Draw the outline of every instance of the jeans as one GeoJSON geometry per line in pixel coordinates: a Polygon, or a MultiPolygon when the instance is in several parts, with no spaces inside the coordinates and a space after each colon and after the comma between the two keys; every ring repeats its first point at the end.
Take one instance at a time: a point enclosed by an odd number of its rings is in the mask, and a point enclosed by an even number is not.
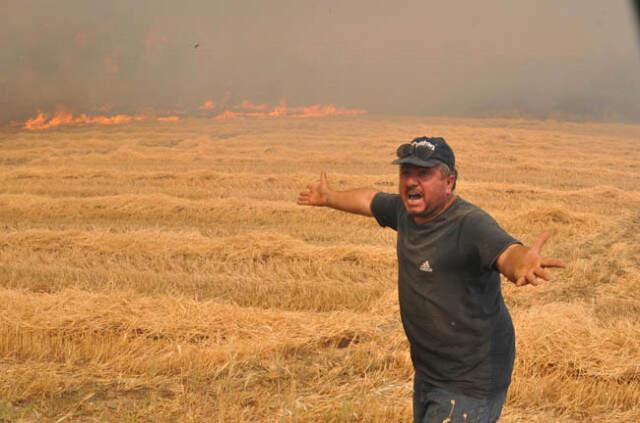
{"type": "Polygon", "coordinates": [[[506,390],[488,398],[477,398],[451,392],[434,386],[423,380],[416,373],[414,384],[413,406],[414,416],[414,423],[493,423],[498,421],[506,396],[506,390]]]}

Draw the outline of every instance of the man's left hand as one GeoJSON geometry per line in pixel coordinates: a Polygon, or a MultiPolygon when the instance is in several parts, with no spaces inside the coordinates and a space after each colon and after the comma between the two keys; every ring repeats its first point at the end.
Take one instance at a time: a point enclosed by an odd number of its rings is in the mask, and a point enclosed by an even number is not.
{"type": "Polygon", "coordinates": [[[528,248],[521,245],[514,245],[510,247],[498,258],[497,265],[499,271],[518,286],[523,286],[529,284],[536,286],[540,284],[541,280],[548,281],[552,278],[547,268],[564,268],[565,264],[559,259],[544,257],[540,254],[545,243],[551,236],[549,232],[543,232],[532,247],[528,248]]]}

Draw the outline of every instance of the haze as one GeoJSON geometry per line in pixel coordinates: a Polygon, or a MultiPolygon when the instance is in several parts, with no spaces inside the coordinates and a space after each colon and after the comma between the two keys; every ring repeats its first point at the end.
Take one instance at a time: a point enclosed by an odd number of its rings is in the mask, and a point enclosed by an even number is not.
{"type": "Polygon", "coordinates": [[[340,107],[367,109],[369,113],[415,115],[492,116],[640,121],[640,58],[631,2],[587,0],[507,2],[494,0],[475,3],[416,1],[385,2],[368,0],[308,2],[288,1],[192,1],[187,3],[151,1],[82,1],[46,2],[9,0],[1,4],[0,47],[0,123],[25,120],[40,111],[51,112],[60,106],[77,113],[137,113],[143,111],[196,114],[203,103],[211,100],[219,109],[230,108],[244,100],[273,104],[285,100],[289,105],[334,104],[340,107]]]}

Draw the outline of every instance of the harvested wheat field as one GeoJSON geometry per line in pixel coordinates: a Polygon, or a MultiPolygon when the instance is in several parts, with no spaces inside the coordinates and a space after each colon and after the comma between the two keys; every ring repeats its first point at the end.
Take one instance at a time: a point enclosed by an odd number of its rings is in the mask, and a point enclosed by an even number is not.
{"type": "Polygon", "coordinates": [[[640,126],[548,121],[356,116],[308,119],[292,118],[183,119],[172,122],[135,122],[110,126],[59,127],[40,131],[4,129],[0,140],[0,421],[402,422],[411,420],[412,369],[396,303],[395,232],[379,228],[373,219],[294,204],[299,192],[326,168],[331,186],[342,190],[366,185],[388,192],[396,191],[397,168],[391,165],[397,145],[419,135],[444,136],[456,151],[460,170],[458,194],[489,211],[510,233],[530,244],[544,228],[554,232],[543,253],[566,260],[568,267],[555,271],[553,283],[517,288],[505,281],[502,288],[514,319],[517,337],[516,369],[501,422],[640,422],[640,126]]]}

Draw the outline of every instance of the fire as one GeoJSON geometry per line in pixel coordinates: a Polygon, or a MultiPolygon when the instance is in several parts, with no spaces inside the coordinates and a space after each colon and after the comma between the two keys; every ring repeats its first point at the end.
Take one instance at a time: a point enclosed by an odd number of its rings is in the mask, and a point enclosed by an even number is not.
{"type": "MultiPolygon", "coordinates": [[[[281,99],[278,105],[258,104],[245,100],[236,105],[226,109],[217,107],[216,103],[212,100],[206,100],[198,108],[200,115],[204,112],[206,116],[210,116],[214,119],[221,120],[239,118],[317,118],[329,116],[354,116],[368,113],[363,109],[351,109],[338,107],[332,104],[317,104],[308,106],[296,107],[289,107],[285,99],[281,99]]],[[[181,119],[178,115],[184,115],[186,111],[165,111],[162,116],[157,116],[151,111],[136,115],[117,114],[113,115],[97,115],[81,114],[75,115],[66,109],[61,109],[51,116],[39,111],[37,115],[23,123],[26,130],[44,130],[60,126],[113,125],[118,125],[141,121],[177,122],[181,119]]],[[[192,112],[196,112],[195,108],[192,112]]]]}
{"type": "Polygon", "coordinates": [[[75,126],[98,125],[118,125],[138,121],[155,119],[159,121],[166,121],[173,122],[181,119],[177,116],[167,116],[154,118],[149,116],[116,114],[111,116],[82,114],[74,116],[71,112],[64,110],[60,110],[50,118],[46,113],[39,112],[36,117],[27,120],[24,124],[24,128],[28,130],[44,130],[60,126],[75,126]]]}
{"type": "Polygon", "coordinates": [[[352,116],[359,115],[367,113],[367,111],[363,109],[347,109],[339,108],[332,104],[326,105],[314,105],[301,108],[301,111],[299,117],[320,117],[333,115],[352,116]]]}
{"type": "Polygon", "coordinates": [[[285,99],[281,99],[278,105],[272,107],[267,104],[254,104],[247,100],[243,100],[238,106],[235,106],[233,111],[226,110],[213,117],[219,120],[232,118],[245,117],[253,118],[260,117],[272,117],[315,118],[329,116],[354,116],[368,113],[363,109],[351,109],[341,108],[331,104],[324,105],[320,104],[300,107],[288,107],[285,99]]]}
{"type": "Polygon", "coordinates": [[[39,112],[37,116],[34,118],[29,119],[25,122],[24,127],[27,129],[32,130],[39,129],[43,128],[46,124],[47,116],[43,113],[39,112]]]}
{"type": "Polygon", "coordinates": [[[282,116],[286,116],[287,114],[287,109],[286,102],[283,98],[278,105],[271,111],[269,112],[269,116],[276,117],[282,116]]]}
{"type": "Polygon", "coordinates": [[[42,130],[60,126],[67,126],[102,125],[114,125],[127,123],[144,119],[140,116],[133,116],[120,114],[111,116],[94,116],[83,114],[75,116],[72,113],[65,110],[60,110],[49,119],[47,114],[40,112],[36,117],[26,121],[24,127],[30,130],[42,130]]]}
{"type": "Polygon", "coordinates": [[[198,108],[201,110],[213,110],[215,107],[215,103],[211,100],[207,100],[198,108]]]}
{"type": "Polygon", "coordinates": [[[243,100],[239,106],[236,107],[238,108],[247,111],[262,112],[266,112],[269,108],[270,107],[266,104],[254,104],[247,100],[243,100]]]}
{"type": "Polygon", "coordinates": [[[214,119],[221,120],[232,118],[235,118],[245,116],[245,114],[231,111],[227,110],[218,115],[214,116],[214,119]]]}

